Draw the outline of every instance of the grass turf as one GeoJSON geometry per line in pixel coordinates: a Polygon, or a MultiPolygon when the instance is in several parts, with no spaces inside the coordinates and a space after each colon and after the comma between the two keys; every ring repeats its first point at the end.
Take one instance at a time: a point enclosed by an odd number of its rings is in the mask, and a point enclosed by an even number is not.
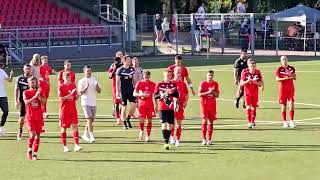
{"type": "MultiPolygon", "coordinates": [[[[281,125],[280,109],[277,103],[277,84],[273,73],[278,65],[277,58],[271,58],[255,57],[258,61],[258,68],[262,70],[265,82],[265,90],[260,97],[261,102],[257,114],[257,128],[251,131],[247,130],[244,109],[234,109],[233,101],[237,87],[233,83],[232,63],[233,58],[224,57],[212,60],[204,60],[186,61],[193,84],[197,88],[200,82],[205,76],[207,69],[215,69],[215,79],[219,82],[221,94],[218,103],[218,119],[215,123],[216,128],[214,132],[214,146],[200,146],[201,139],[198,97],[191,97],[186,112],[187,119],[183,123],[181,147],[166,151],[162,149],[162,138],[158,119],[153,120],[152,143],[141,142],[138,138],[137,121],[133,121],[134,126],[133,130],[123,131],[121,127],[116,126],[111,116],[111,82],[103,71],[104,66],[95,66],[93,75],[99,77],[103,90],[98,97],[98,116],[95,123],[96,143],[90,145],[82,142],[83,151],[76,153],[63,153],[62,147],[60,143],[58,121],[58,107],[56,85],[56,77],[51,76],[51,93],[48,106],[50,117],[45,123],[46,133],[42,135],[39,152],[41,161],[31,162],[26,159],[26,134],[21,142],[16,141],[17,122],[17,111],[14,107],[13,96],[14,83],[5,85],[9,99],[10,113],[6,127],[8,132],[5,137],[0,137],[0,144],[1,154],[0,158],[1,166],[0,171],[1,179],[133,179],[210,179],[236,179],[243,180],[252,178],[265,179],[317,179],[320,168],[316,164],[320,159],[319,153],[320,149],[319,137],[320,123],[319,103],[320,97],[316,94],[320,91],[318,77],[320,61],[298,58],[292,63],[296,68],[297,72],[296,91],[296,111],[297,129],[283,129],[281,125]]],[[[161,69],[173,62],[146,62],[141,65],[152,72],[152,79],[158,82],[161,78],[161,69]]],[[[78,110],[80,118],[80,130],[83,130],[84,121],[83,114],[78,101],[78,110]]],[[[73,149],[71,134],[69,130],[68,146],[73,149]]],[[[81,78],[83,74],[77,73],[77,81],[81,78]]]]}

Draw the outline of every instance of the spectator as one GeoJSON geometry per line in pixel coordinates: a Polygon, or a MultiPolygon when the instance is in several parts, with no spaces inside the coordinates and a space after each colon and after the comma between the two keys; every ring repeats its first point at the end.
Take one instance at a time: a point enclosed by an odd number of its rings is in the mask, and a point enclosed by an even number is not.
{"type": "Polygon", "coordinates": [[[36,80],[39,80],[40,72],[40,55],[38,54],[34,54],[32,60],[30,62],[31,69],[32,71],[32,75],[38,79],[36,80]]]}
{"type": "Polygon", "coordinates": [[[257,31],[255,27],[253,30],[254,34],[252,35],[254,35],[252,38],[251,33],[251,28],[252,27],[248,28],[248,48],[251,49],[251,45],[253,37],[255,40],[257,36],[257,31]]]}
{"type": "Polygon", "coordinates": [[[198,9],[197,14],[199,14],[199,17],[196,17],[202,21],[204,21],[205,17],[205,5],[203,2],[198,9]]]}
{"type": "Polygon", "coordinates": [[[246,18],[244,18],[243,22],[241,24],[241,28],[245,27],[244,26],[244,25],[248,25],[248,19],[246,18]]]}
{"type": "Polygon", "coordinates": [[[156,40],[157,46],[158,44],[163,38],[162,29],[161,24],[162,26],[162,20],[160,16],[160,14],[156,14],[155,24],[156,40]]]}
{"type": "Polygon", "coordinates": [[[177,41],[176,40],[177,25],[177,15],[175,12],[173,16],[172,15],[171,25],[172,23],[171,29],[173,33],[173,42],[177,41]]]}
{"type": "Polygon", "coordinates": [[[244,25],[240,30],[240,40],[241,48],[243,52],[247,52],[248,48],[248,25],[244,25]]]}
{"type": "Polygon", "coordinates": [[[0,62],[3,66],[7,65],[7,61],[6,58],[7,54],[6,47],[2,44],[0,44],[0,62]]]}
{"type": "Polygon", "coordinates": [[[228,13],[229,9],[227,2],[224,1],[226,0],[222,0],[221,2],[220,13],[228,13]]]}
{"type": "Polygon", "coordinates": [[[238,0],[237,7],[236,8],[236,12],[239,13],[246,13],[246,8],[244,4],[242,4],[241,0],[238,0]]]}
{"type": "Polygon", "coordinates": [[[170,24],[168,20],[168,18],[164,18],[164,20],[162,24],[161,23],[162,30],[164,34],[164,38],[166,42],[167,42],[169,47],[171,46],[170,41],[171,43],[170,38],[170,30],[171,32],[170,28],[170,24]]]}

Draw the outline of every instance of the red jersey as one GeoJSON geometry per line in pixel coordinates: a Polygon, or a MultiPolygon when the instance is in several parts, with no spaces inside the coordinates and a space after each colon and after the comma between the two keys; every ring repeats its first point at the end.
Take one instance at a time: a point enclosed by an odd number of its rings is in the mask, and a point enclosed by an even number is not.
{"type": "MultiPolygon", "coordinates": [[[[64,82],[63,78],[63,74],[65,71],[66,70],[62,70],[58,72],[58,80],[60,84],[63,84],[64,82]]],[[[69,71],[70,73],[70,77],[71,79],[70,80],[73,85],[75,82],[75,73],[73,71],[69,71]]]]}
{"type": "MultiPolygon", "coordinates": [[[[277,77],[282,78],[289,77],[287,76],[292,76],[295,72],[295,68],[293,66],[289,66],[286,68],[285,68],[282,66],[280,66],[276,71],[276,73],[275,73],[277,77]]],[[[279,83],[279,88],[282,89],[287,89],[294,90],[294,84],[293,79],[287,79],[289,80],[284,80],[279,83]]]]}
{"type": "Polygon", "coordinates": [[[113,73],[112,78],[111,76],[112,82],[112,88],[115,89],[116,89],[116,73],[117,69],[115,65],[113,63],[108,70],[108,73],[113,73]]]}
{"type": "MultiPolygon", "coordinates": [[[[41,122],[43,121],[43,117],[42,112],[43,114],[41,107],[41,103],[39,99],[40,98],[36,98],[36,99],[31,102],[32,103],[26,104],[26,121],[37,121],[41,122]]],[[[28,100],[35,96],[38,90],[36,89],[28,89],[23,92],[25,100],[28,100]]]]}
{"type": "MultiPolygon", "coordinates": [[[[186,77],[188,77],[189,76],[188,71],[188,69],[184,66],[180,66],[182,71],[181,72],[181,80],[184,81],[186,77]]],[[[178,67],[174,64],[168,67],[168,69],[172,71],[172,80],[174,77],[174,71],[175,67],[178,67]]]]}
{"type": "Polygon", "coordinates": [[[154,94],[156,84],[154,82],[150,81],[147,81],[144,80],[137,82],[135,90],[136,93],[138,93],[142,91],[142,93],[147,94],[148,94],[148,96],[144,98],[140,97],[138,97],[138,103],[139,107],[154,107],[153,98],[154,98],[153,94],[154,94]]]}
{"type": "Polygon", "coordinates": [[[41,65],[40,68],[39,72],[40,70],[40,81],[49,83],[49,76],[52,72],[52,68],[48,65],[41,65]]]}
{"type": "Polygon", "coordinates": [[[187,95],[188,95],[188,90],[187,86],[185,82],[181,80],[177,81],[173,80],[171,81],[176,84],[179,95],[179,104],[182,105],[185,103],[187,95]]]}
{"type": "Polygon", "coordinates": [[[167,82],[161,81],[163,82],[157,83],[155,90],[155,94],[159,95],[160,94],[166,94],[165,98],[160,98],[158,102],[158,110],[174,110],[174,101],[173,99],[174,97],[177,98],[179,97],[179,95],[176,84],[170,81],[171,82],[167,82]]]}
{"type": "MultiPolygon", "coordinates": [[[[75,91],[71,99],[63,100],[65,101],[60,102],[60,109],[59,111],[60,117],[71,116],[69,115],[73,116],[77,115],[76,105],[76,101],[77,91],[75,91]]],[[[74,83],[70,83],[69,85],[62,84],[60,85],[58,91],[59,89],[58,95],[59,93],[59,97],[63,97],[68,95],[69,94],[70,94],[73,89],[76,89],[76,85],[74,83]]]]}
{"type": "MultiPolygon", "coordinates": [[[[199,90],[200,93],[204,93],[207,92],[212,89],[216,92],[219,93],[219,86],[217,82],[216,81],[208,82],[204,80],[200,83],[199,90]]],[[[200,98],[200,102],[202,107],[211,107],[216,106],[216,97],[212,94],[205,96],[201,96],[200,98]]]]}
{"type": "MultiPolygon", "coordinates": [[[[246,81],[249,79],[254,80],[258,82],[262,81],[263,79],[260,70],[256,69],[254,73],[252,74],[248,71],[250,70],[244,70],[241,75],[241,80],[246,81]]],[[[258,94],[259,90],[258,85],[255,85],[252,81],[247,84],[244,85],[244,92],[245,96],[251,96],[258,97],[258,94]]]]}

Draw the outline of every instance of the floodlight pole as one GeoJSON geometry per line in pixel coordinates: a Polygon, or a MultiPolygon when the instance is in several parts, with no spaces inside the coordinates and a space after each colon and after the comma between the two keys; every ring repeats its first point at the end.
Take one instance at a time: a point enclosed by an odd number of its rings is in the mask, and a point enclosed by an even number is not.
{"type": "Polygon", "coordinates": [[[136,39],[136,28],[135,11],[135,0],[123,0],[123,11],[125,18],[124,16],[124,20],[126,25],[126,32],[130,33],[130,39],[127,40],[130,41],[135,41],[136,39]]]}

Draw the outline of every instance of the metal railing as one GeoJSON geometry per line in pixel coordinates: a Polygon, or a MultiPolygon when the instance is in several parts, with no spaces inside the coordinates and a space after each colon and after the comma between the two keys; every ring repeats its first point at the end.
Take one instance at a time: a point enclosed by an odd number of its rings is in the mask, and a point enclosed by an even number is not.
{"type": "MultiPolygon", "coordinates": [[[[23,50],[24,48],[23,44],[13,33],[7,32],[1,32],[0,34],[1,38],[1,42],[9,47],[9,50],[8,48],[11,57],[12,57],[20,63],[23,63],[24,54],[23,50]]],[[[11,64],[11,62],[7,62],[9,63],[10,66],[11,64]]]]}

